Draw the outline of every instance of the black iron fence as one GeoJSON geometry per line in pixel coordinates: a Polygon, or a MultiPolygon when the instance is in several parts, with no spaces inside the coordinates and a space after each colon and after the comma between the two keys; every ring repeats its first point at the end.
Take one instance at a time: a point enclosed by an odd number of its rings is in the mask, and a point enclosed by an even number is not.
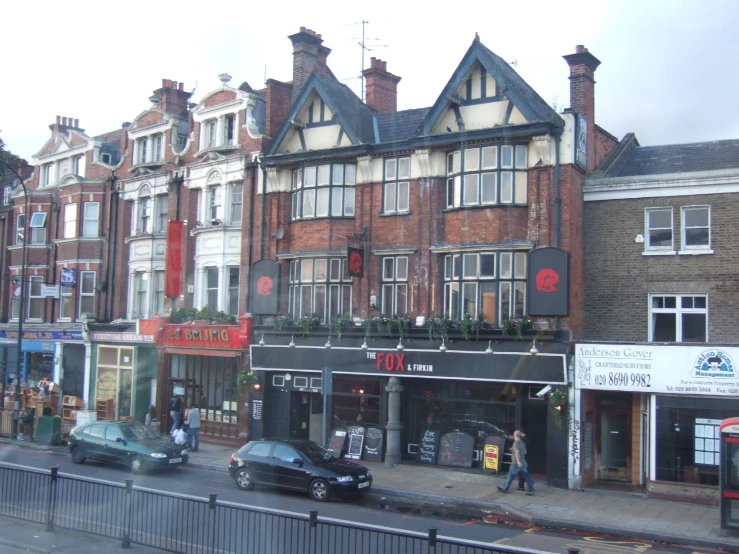
{"type": "Polygon", "coordinates": [[[438,536],[435,529],[429,529],[427,533],[404,531],[328,518],[319,517],[317,510],[306,514],[246,506],[217,500],[215,493],[206,499],[137,487],[129,480],[121,484],[58,473],[58,467],[45,471],[0,462],[0,515],[46,525],[48,531],[57,527],[121,540],[123,547],[137,544],[173,552],[191,554],[278,554],[282,553],[329,554],[389,554],[393,553],[414,554],[520,554],[526,550],[438,536]]]}

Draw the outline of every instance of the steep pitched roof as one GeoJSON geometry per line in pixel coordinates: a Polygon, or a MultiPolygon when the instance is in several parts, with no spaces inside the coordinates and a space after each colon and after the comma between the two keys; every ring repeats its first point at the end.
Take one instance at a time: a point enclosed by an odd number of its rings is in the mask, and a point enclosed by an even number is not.
{"type": "Polygon", "coordinates": [[[353,144],[370,144],[375,142],[375,122],[372,111],[360,100],[349,87],[319,73],[314,71],[309,78],[292,107],[266,155],[269,156],[273,155],[287,134],[292,124],[291,122],[300,112],[311,94],[315,91],[335,115],[338,123],[353,144]]]}
{"type": "Polygon", "coordinates": [[[388,114],[382,113],[376,115],[378,124],[379,142],[393,142],[407,140],[415,135],[420,125],[430,108],[425,108],[411,109],[388,114]]]}
{"type": "Polygon", "coordinates": [[[630,148],[620,158],[603,176],[608,178],[652,175],[706,171],[739,168],[739,139],[734,139],[687,144],[680,144],[642,147],[637,145],[630,148]]]}
{"type": "Polygon", "coordinates": [[[449,103],[452,95],[462,83],[475,61],[479,62],[498,84],[501,92],[511,100],[529,123],[546,122],[554,122],[560,125],[565,125],[554,109],[550,107],[532,87],[528,85],[509,64],[486,47],[476,38],[470,47],[435,103],[428,113],[417,133],[423,135],[429,134],[449,103]]]}

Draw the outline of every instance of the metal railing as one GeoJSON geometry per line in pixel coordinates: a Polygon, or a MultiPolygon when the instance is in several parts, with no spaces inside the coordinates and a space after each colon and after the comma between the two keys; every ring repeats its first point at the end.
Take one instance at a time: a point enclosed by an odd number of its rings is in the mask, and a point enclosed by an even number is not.
{"type": "Polygon", "coordinates": [[[306,514],[248,506],[218,500],[214,493],[207,499],[133,486],[131,479],[122,484],[59,473],[56,466],[47,471],[0,462],[0,515],[46,525],[49,532],[56,527],[121,540],[123,548],[135,544],[184,554],[279,554],[284,553],[337,554],[349,552],[360,554],[406,553],[411,554],[518,554],[535,551],[438,536],[436,529],[429,529],[427,533],[405,531],[329,518],[319,518],[317,510],[306,514]]]}

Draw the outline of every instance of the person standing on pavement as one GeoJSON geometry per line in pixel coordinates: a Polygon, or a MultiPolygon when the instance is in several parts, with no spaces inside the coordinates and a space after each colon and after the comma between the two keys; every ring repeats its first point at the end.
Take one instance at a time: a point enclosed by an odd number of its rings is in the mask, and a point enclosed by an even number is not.
{"type": "Polygon", "coordinates": [[[176,388],[174,394],[170,401],[170,415],[173,421],[172,427],[170,431],[170,436],[178,427],[179,429],[182,418],[183,406],[183,399],[176,388]]]}
{"type": "MultiPolygon", "coordinates": [[[[522,435],[522,440],[525,446],[527,455],[529,452],[529,448],[530,444],[529,439],[524,428],[519,429],[522,435]]],[[[525,482],[523,474],[520,471],[518,474],[518,491],[524,491],[524,482],[525,482]]]]}
{"type": "Polygon", "coordinates": [[[511,448],[513,454],[513,458],[506,481],[503,487],[498,486],[497,489],[501,492],[507,494],[511,484],[518,474],[522,473],[525,481],[528,487],[527,495],[532,496],[535,494],[535,489],[534,484],[528,472],[528,468],[525,456],[527,452],[526,447],[522,439],[523,435],[518,429],[514,433],[514,443],[511,448]]]}
{"type": "Polygon", "coordinates": [[[200,411],[197,405],[194,402],[193,405],[189,411],[186,422],[188,427],[186,442],[186,448],[193,452],[199,451],[200,419],[200,411]]]}

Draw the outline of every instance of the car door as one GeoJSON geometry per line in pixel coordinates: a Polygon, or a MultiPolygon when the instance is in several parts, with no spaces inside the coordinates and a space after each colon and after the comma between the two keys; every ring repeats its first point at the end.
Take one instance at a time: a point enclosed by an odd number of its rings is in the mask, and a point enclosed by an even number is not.
{"type": "Polygon", "coordinates": [[[310,474],[306,461],[294,448],[288,445],[276,443],[273,450],[272,457],[272,466],[274,482],[276,486],[302,490],[308,487],[310,474]],[[295,460],[300,460],[300,463],[295,463],[295,460]]]}
{"type": "Polygon", "coordinates": [[[106,460],[105,453],[105,424],[93,424],[83,430],[83,435],[84,439],[83,446],[86,456],[92,458],[102,460],[106,460]]]}
{"type": "Polygon", "coordinates": [[[114,424],[107,424],[105,432],[105,452],[106,460],[117,463],[126,463],[128,458],[129,447],[126,442],[125,438],[119,426],[114,424]]]}
{"type": "Polygon", "coordinates": [[[252,478],[255,482],[267,484],[272,484],[274,480],[271,464],[271,455],[273,443],[269,442],[257,442],[249,451],[245,458],[246,466],[252,473],[252,478]]]}

